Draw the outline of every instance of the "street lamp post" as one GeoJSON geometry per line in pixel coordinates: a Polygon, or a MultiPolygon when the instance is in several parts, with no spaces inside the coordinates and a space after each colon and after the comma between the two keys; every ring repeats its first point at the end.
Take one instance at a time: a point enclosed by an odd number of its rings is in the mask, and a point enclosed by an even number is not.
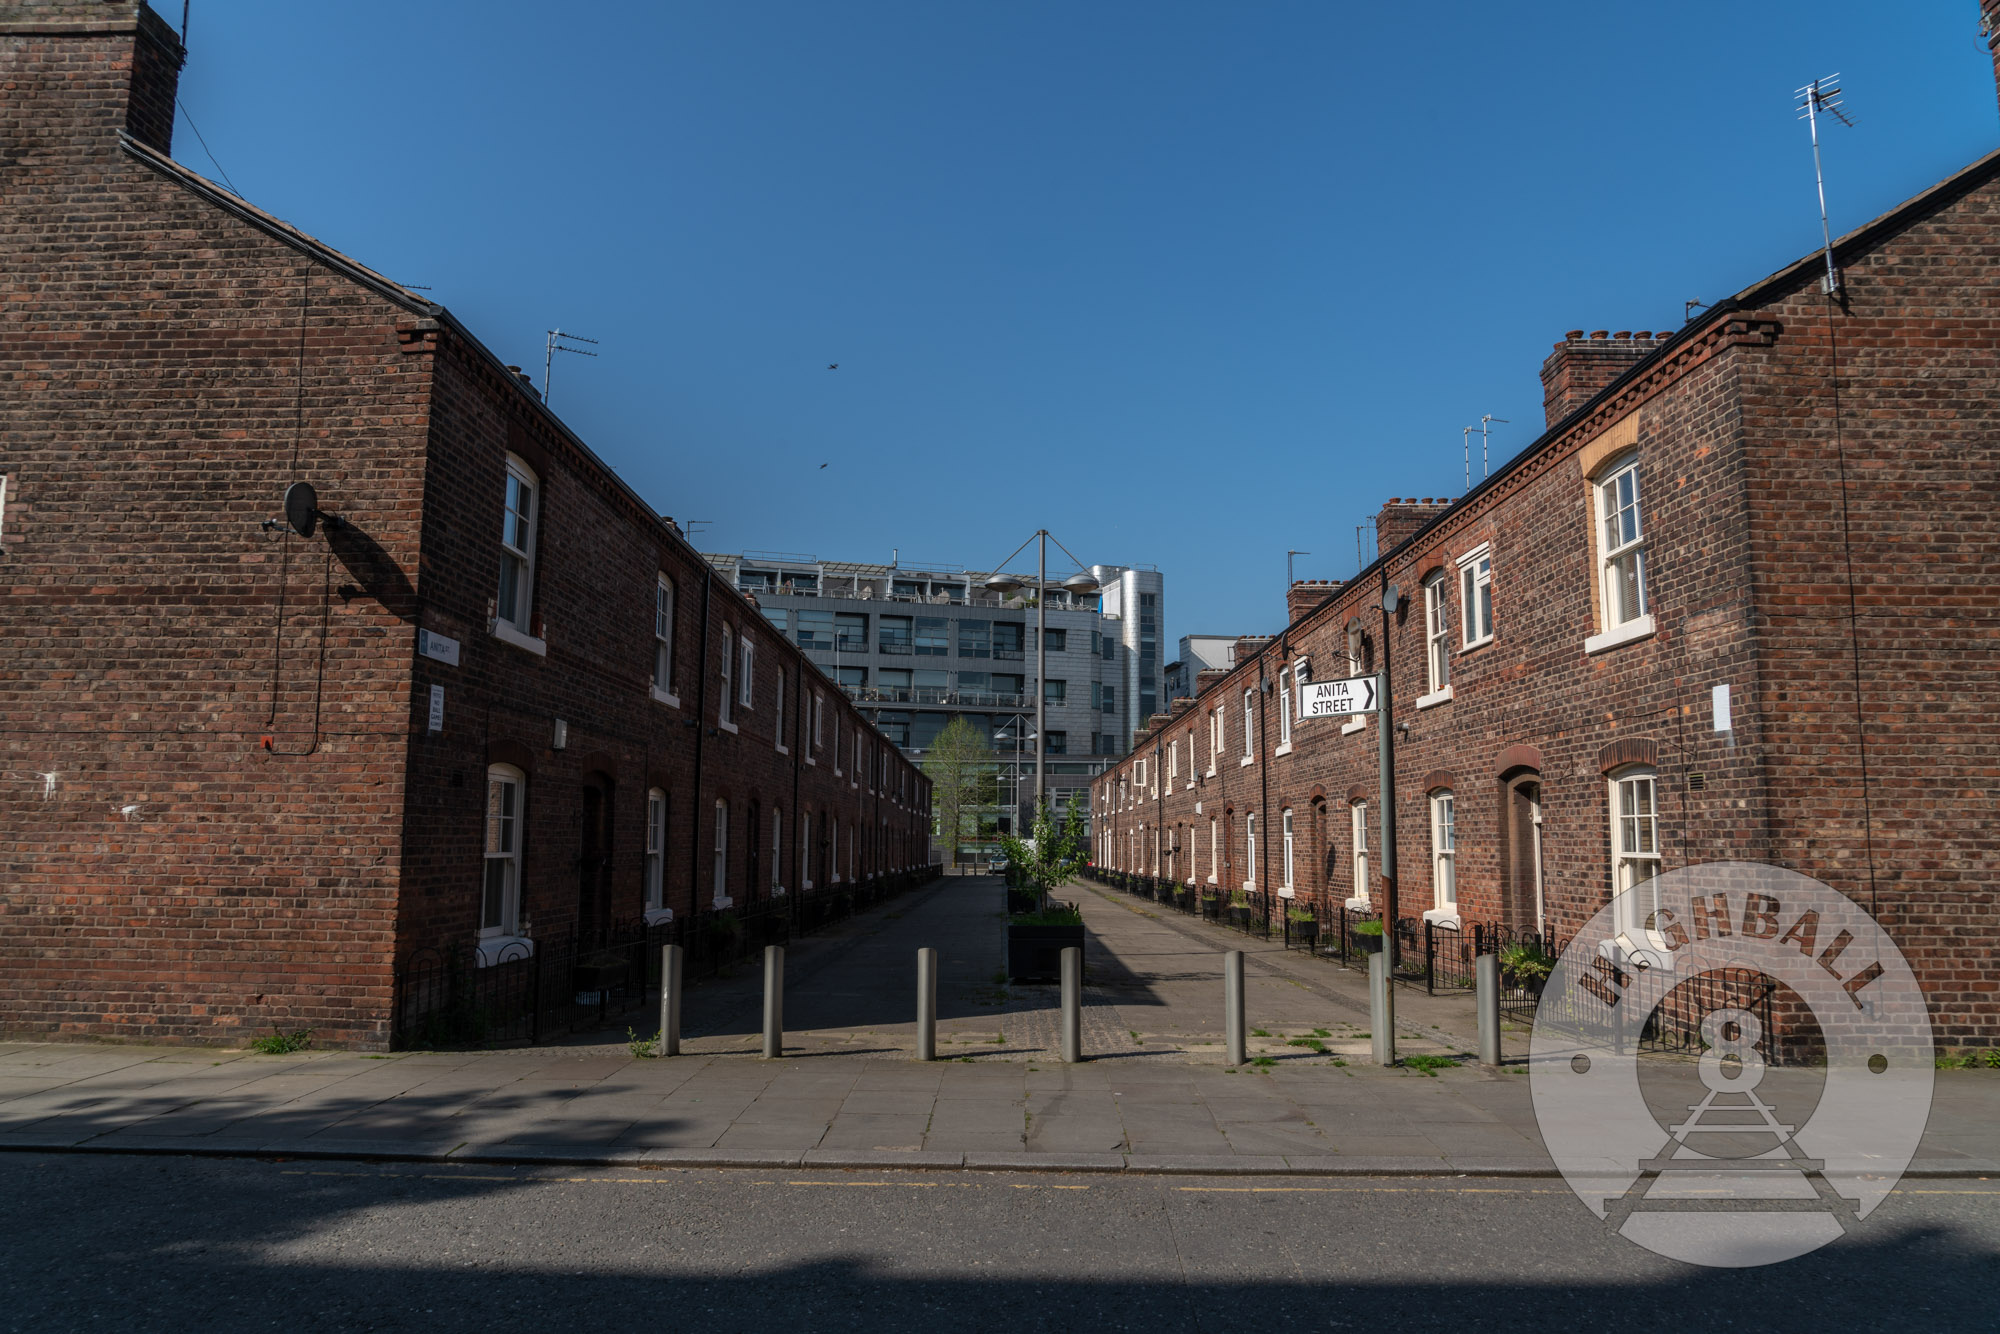
{"type": "MultiPolygon", "coordinates": [[[[1037,611],[1036,750],[1035,812],[1039,814],[1046,800],[1046,602],[1047,594],[1058,586],[1076,595],[1088,594],[1100,588],[1097,580],[1089,574],[1080,560],[1057,540],[1057,546],[1079,566],[1079,572],[1059,585],[1050,585],[1047,576],[1047,546],[1052,537],[1047,529],[1041,528],[1029,540],[1038,543],[1038,565],[1035,586],[1037,611]]],[[[1000,571],[985,581],[984,586],[1003,595],[1025,588],[1024,581],[1000,571]]],[[[1010,560],[1027,546],[1025,542],[1005,559],[1010,560]]]]}

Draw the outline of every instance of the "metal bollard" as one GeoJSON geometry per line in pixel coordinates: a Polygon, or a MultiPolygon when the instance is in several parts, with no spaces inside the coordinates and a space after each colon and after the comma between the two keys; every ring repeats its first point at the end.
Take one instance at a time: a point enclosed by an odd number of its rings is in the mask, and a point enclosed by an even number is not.
{"type": "Polygon", "coordinates": [[[1062,1024],[1061,1037],[1061,1058],[1064,1063],[1078,1063],[1082,1061],[1080,1008],[1081,994],[1082,949],[1069,946],[1061,951],[1062,1024]]]}
{"type": "Polygon", "coordinates": [[[1386,951],[1378,951],[1369,957],[1369,989],[1370,999],[1372,1055],[1375,1062],[1383,1067],[1396,1065],[1394,995],[1386,951]]]}
{"type": "Polygon", "coordinates": [[[917,951],[917,1015],[916,1060],[928,1062],[936,1060],[937,976],[937,956],[935,948],[922,948],[917,951]]]}
{"type": "Polygon", "coordinates": [[[1247,1059],[1247,1026],[1245,1008],[1244,969],[1244,953],[1240,951],[1229,951],[1224,954],[1224,989],[1226,1064],[1230,1066],[1241,1066],[1247,1059]]]}
{"type": "Polygon", "coordinates": [[[764,961],[763,1055],[767,1059],[776,1059],[782,1056],[783,1023],[784,947],[772,945],[765,948],[764,961]]]}
{"type": "Polygon", "coordinates": [[[1496,955],[1479,955],[1475,961],[1476,973],[1479,1061],[1483,1066],[1498,1067],[1502,1062],[1502,1048],[1500,1032],[1499,973],[1496,955]]]}
{"type": "Polygon", "coordinates": [[[681,996],[684,967],[683,948],[675,943],[662,946],[659,1055],[664,1057],[677,1056],[680,1052],[681,996]]]}

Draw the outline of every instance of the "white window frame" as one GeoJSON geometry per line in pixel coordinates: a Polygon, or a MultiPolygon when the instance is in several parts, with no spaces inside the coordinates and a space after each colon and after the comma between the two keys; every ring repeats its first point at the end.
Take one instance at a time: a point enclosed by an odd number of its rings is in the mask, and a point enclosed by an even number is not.
{"type": "Polygon", "coordinates": [[[782,806],[774,806],[771,831],[770,873],[770,891],[773,898],[788,893],[782,882],[782,858],[784,819],[782,806]]]}
{"type": "Polygon", "coordinates": [[[1191,725],[1188,735],[1189,765],[1184,790],[1191,790],[1195,787],[1200,768],[1198,760],[1197,738],[1198,734],[1197,729],[1191,725]]]}
{"type": "Polygon", "coordinates": [[[777,673],[777,689],[775,699],[773,736],[775,749],[781,754],[789,754],[788,748],[784,743],[784,734],[788,679],[788,672],[782,666],[777,673]]]}
{"type": "Polygon", "coordinates": [[[520,932],[520,912],[527,775],[512,765],[496,764],[487,767],[487,794],[482,813],[482,863],[477,964],[482,967],[500,962],[503,949],[510,958],[522,956],[521,944],[531,955],[533,947],[520,932]]]}
{"type": "Polygon", "coordinates": [[[1456,889],[1455,796],[1451,789],[1439,789],[1429,795],[1432,873],[1434,906],[1423,914],[1425,921],[1456,927],[1459,923],[1456,889]]]}
{"type": "Polygon", "coordinates": [[[728,869],[729,802],[719,797],[714,804],[714,837],[712,871],[712,905],[718,909],[730,907],[734,900],[727,893],[728,869]]]}
{"type": "Polygon", "coordinates": [[[1461,601],[1462,648],[1468,650],[1489,644],[1494,639],[1493,582],[1492,560],[1490,544],[1482,544],[1458,558],[1461,601]]]}
{"type": "Polygon", "coordinates": [[[1246,845],[1246,874],[1243,886],[1246,893],[1253,893],[1257,891],[1257,847],[1256,838],[1257,814],[1253,811],[1245,814],[1246,845]]]}
{"type": "Polygon", "coordinates": [[[1252,688],[1243,691],[1243,750],[1240,765],[1254,764],[1255,756],[1254,698],[1256,693],[1252,688]]]}
{"type": "Polygon", "coordinates": [[[746,629],[739,637],[738,658],[738,693],[737,702],[740,707],[747,710],[754,710],[755,683],[754,678],[756,643],[746,629]]]}
{"type": "Polygon", "coordinates": [[[823,745],[823,695],[816,690],[812,696],[811,736],[806,758],[807,764],[815,763],[814,755],[823,745]]]}
{"type": "MultiPolygon", "coordinates": [[[[1348,666],[1348,676],[1355,677],[1363,674],[1362,662],[1364,633],[1359,624],[1347,628],[1345,654],[1348,666]]],[[[1366,729],[1368,714],[1356,712],[1339,730],[1342,736],[1366,729]]]]}
{"type": "Polygon", "coordinates": [[[1210,816],[1210,852],[1211,856],[1210,869],[1207,881],[1210,885],[1220,885],[1220,826],[1219,817],[1210,816]]]}
{"type": "Polygon", "coordinates": [[[645,889],[644,920],[647,925],[671,921],[673,915],[665,900],[667,795],[663,789],[655,787],[648,790],[646,812],[644,884],[645,889]]]}
{"type": "Polygon", "coordinates": [[[813,817],[809,807],[801,811],[801,826],[800,847],[802,852],[801,889],[808,892],[816,887],[812,878],[813,854],[811,835],[813,817]]]}
{"type": "Polygon", "coordinates": [[[1170,739],[1168,746],[1169,770],[1168,776],[1170,781],[1179,778],[1178,748],[1179,744],[1178,739],[1170,739]]]}
{"type": "Polygon", "coordinates": [[[1665,944],[1662,938],[1648,928],[1648,922],[1659,909],[1657,881],[1663,862],[1659,833],[1658,772],[1649,766],[1629,766],[1616,771],[1608,779],[1615,912],[1614,921],[1620,933],[1633,943],[1665,944]]]}
{"type": "Polygon", "coordinates": [[[1598,633],[1586,639],[1586,653],[1594,653],[1653,634],[1655,625],[1650,593],[1639,457],[1628,453],[1605,467],[1592,484],[1591,516],[1598,567],[1598,633]],[[1628,566],[1632,573],[1630,581],[1636,593],[1636,609],[1627,605],[1624,593],[1628,566]]]}
{"type": "Polygon", "coordinates": [[[1453,696],[1451,681],[1449,606],[1445,575],[1441,571],[1424,582],[1427,692],[1415,702],[1419,710],[1449,701],[1453,696]]]}
{"type": "Polygon", "coordinates": [[[1226,726],[1225,710],[1221,705],[1210,707],[1209,714],[1211,745],[1207,776],[1212,777],[1216,775],[1218,758],[1223,749],[1226,726]]]}
{"type": "Polygon", "coordinates": [[[658,575],[656,589],[654,634],[655,654],[651,693],[655,700],[673,707],[679,706],[673,680],[676,588],[669,576],[663,572],[658,575]]]}
{"type": "Polygon", "coordinates": [[[532,633],[535,580],[539,539],[541,486],[537,472],[517,455],[509,454],[506,459],[500,551],[501,569],[495,593],[493,631],[495,637],[538,654],[546,653],[545,641],[532,633]],[[516,506],[516,497],[526,492],[526,512],[516,506]],[[503,606],[503,594],[512,582],[513,596],[503,606]]]}
{"type": "Polygon", "coordinates": [[[733,681],[733,670],[736,647],[735,631],[731,625],[725,623],[722,628],[722,648],[720,672],[720,689],[718,697],[718,723],[721,728],[733,732],[737,730],[733,717],[734,700],[733,681]]]}
{"type": "Polygon", "coordinates": [[[1287,667],[1280,670],[1278,681],[1279,693],[1281,697],[1280,724],[1280,742],[1273,752],[1275,757],[1291,753],[1293,738],[1293,688],[1294,676],[1291,668],[1287,667]]]}
{"type": "Polygon", "coordinates": [[[1293,808],[1285,807],[1281,814],[1282,860],[1282,878],[1278,891],[1279,897],[1290,898],[1295,896],[1295,837],[1293,808]]]}
{"type": "Polygon", "coordinates": [[[1355,910],[1365,910],[1371,907],[1368,801],[1364,799],[1349,803],[1353,885],[1356,892],[1345,901],[1345,907],[1355,910]]]}

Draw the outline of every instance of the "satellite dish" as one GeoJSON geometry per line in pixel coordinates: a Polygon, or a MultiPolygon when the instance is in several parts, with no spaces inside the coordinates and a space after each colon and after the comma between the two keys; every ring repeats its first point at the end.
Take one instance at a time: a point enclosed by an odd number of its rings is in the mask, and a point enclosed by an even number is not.
{"type": "Polygon", "coordinates": [[[1400,602],[1400,590],[1396,584],[1392,583],[1386,586],[1382,599],[1382,607],[1385,613],[1394,614],[1400,602]]]}
{"type": "Polygon", "coordinates": [[[284,499],[284,512],[287,523],[299,536],[311,538],[315,533],[317,522],[321,516],[317,506],[316,489],[309,483],[301,481],[288,486],[284,499]]]}

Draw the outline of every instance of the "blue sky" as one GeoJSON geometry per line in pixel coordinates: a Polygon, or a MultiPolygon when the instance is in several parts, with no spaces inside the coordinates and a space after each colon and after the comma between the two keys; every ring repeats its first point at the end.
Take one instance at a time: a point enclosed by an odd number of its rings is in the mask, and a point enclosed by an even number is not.
{"type": "MultiPolygon", "coordinates": [[[[990,564],[1043,524],[1087,561],[1157,564],[1167,575],[1168,634],[1272,631],[1282,623],[1286,548],[1300,548],[1299,577],[1340,578],[1356,569],[1355,526],[1391,495],[1456,495],[1463,486],[1462,427],[1494,413],[1496,465],[1539,434],[1541,360],[1566,328],[1675,328],[1687,299],[1725,296],[1818,246],[1810,155],[1792,89],[1840,70],[1858,127],[1831,131],[1825,151],[1834,231],[1854,226],[1995,147],[2000,115],[1972,0],[1640,4],[1030,3],[384,4],[305,5],[193,0],[182,102],[236,187],[257,203],[447,305],[506,359],[542,370],[544,330],[556,325],[600,339],[600,359],[559,358],[552,401],[559,414],[665,514],[706,522],[701,547],[990,564]]],[[[211,163],[183,120],[175,156],[206,173],[211,163]]]]}

